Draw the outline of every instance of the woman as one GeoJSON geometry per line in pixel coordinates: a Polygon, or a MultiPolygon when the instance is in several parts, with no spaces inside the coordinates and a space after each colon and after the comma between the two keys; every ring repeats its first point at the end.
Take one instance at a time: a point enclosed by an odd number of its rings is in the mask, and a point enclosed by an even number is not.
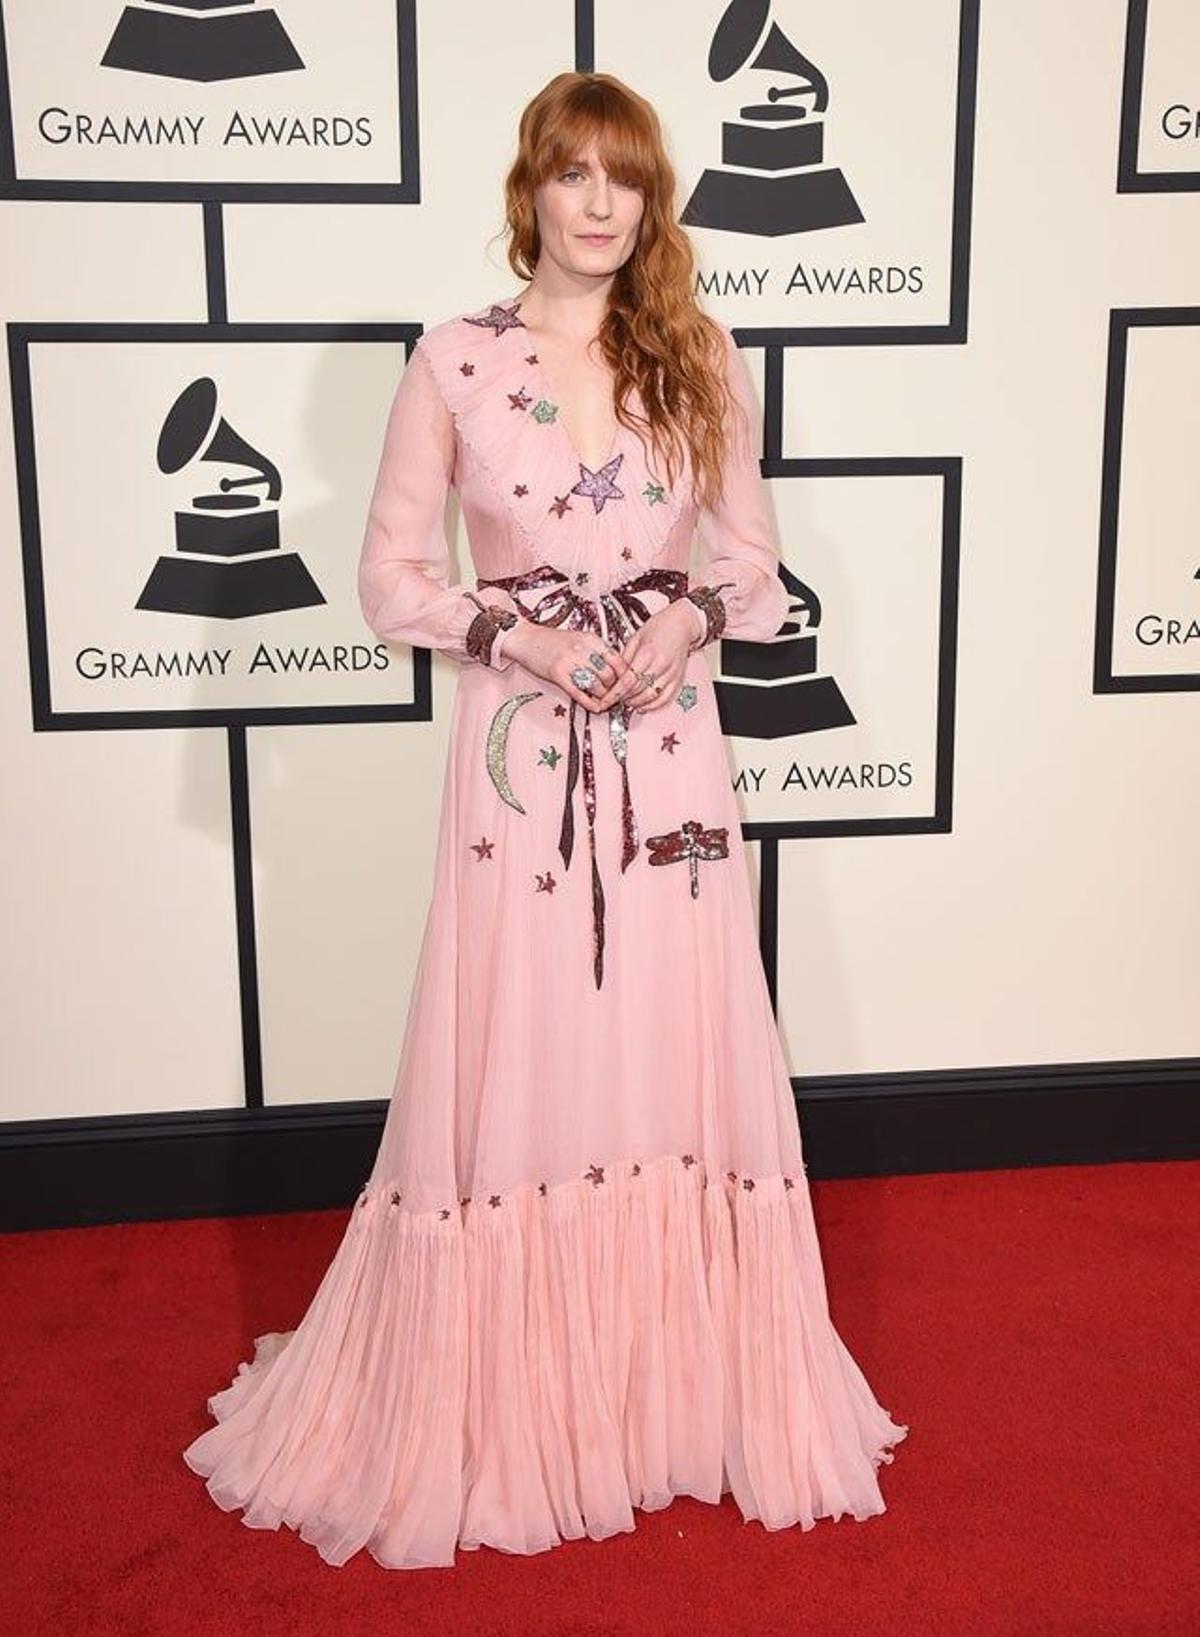
{"type": "Polygon", "coordinates": [[[459,661],[433,891],[388,1120],[373,1168],[318,1292],[295,1330],[258,1336],[254,1358],[208,1404],[217,1421],[184,1452],[218,1503],[254,1528],[288,1524],[336,1565],[364,1546],[387,1567],[452,1564],[456,1546],[536,1553],[585,1533],[599,1540],[684,1493],[715,1503],[730,1489],[743,1514],[772,1528],[885,1510],[875,1471],[908,1429],[889,1420],[830,1321],[793,1096],[761,966],[737,810],[704,647],[722,635],[761,642],[777,633],[788,607],[758,461],[760,427],[750,378],[729,330],[697,310],[690,245],[673,218],[674,180],[652,108],[609,75],[563,73],[526,108],[506,193],[519,295],[436,325],[419,339],[394,395],[361,558],[359,588],[366,619],[380,639],[436,648],[459,661]],[[451,482],[459,491],[478,579],[473,590],[449,583],[443,508],[451,482]],[[696,528],[710,543],[708,569],[688,582],[696,528]]]}

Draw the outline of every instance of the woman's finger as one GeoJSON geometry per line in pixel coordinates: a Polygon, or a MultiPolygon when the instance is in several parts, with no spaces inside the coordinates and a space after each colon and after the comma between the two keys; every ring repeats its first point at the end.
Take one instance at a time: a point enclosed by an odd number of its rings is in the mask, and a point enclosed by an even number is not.
{"type": "Polygon", "coordinates": [[[660,679],[660,685],[657,690],[652,687],[643,692],[634,708],[642,712],[650,711],[662,705],[666,698],[670,696],[670,691],[666,685],[665,679],[660,679]]]}
{"type": "Polygon", "coordinates": [[[622,656],[598,639],[588,634],[581,634],[568,664],[568,671],[589,671],[596,680],[589,688],[580,688],[572,681],[567,688],[573,698],[594,712],[603,708],[602,700],[606,692],[619,680],[624,664],[622,656]],[[598,663],[593,661],[593,656],[600,656],[598,663]]]}
{"type": "Polygon", "coordinates": [[[641,691],[642,686],[634,667],[630,666],[624,675],[618,678],[600,697],[601,708],[608,708],[617,703],[624,701],[632,701],[633,697],[641,691]]]}

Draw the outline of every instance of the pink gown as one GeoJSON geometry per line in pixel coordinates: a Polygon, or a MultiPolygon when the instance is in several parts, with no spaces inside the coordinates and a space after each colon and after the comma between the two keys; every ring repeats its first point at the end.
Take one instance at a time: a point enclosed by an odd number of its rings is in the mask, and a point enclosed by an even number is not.
{"type": "Polygon", "coordinates": [[[885,1511],[877,1470],[908,1431],[883,1410],[831,1322],[794,1098],[762,968],[738,809],[707,660],[693,652],[677,696],[660,709],[592,714],[505,654],[501,632],[490,667],[468,656],[463,640],[479,607],[449,578],[444,509],[449,485],[458,489],[481,600],[601,633],[614,645],[689,584],[723,586],[727,636],[765,642],[780,630],[788,605],[758,455],[762,424],[748,369],[725,328],[730,376],[750,422],[733,440],[726,494],[717,509],[698,509],[686,475],[671,488],[649,465],[638,434],[619,427],[608,461],[591,473],[574,450],[514,298],[441,323],[420,337],[393,397],[360,565],[359,590],[366,621],[381,639],[439,649],[459,661],[432,893],[389,1112],[377,1156],[318,1289],[293,1331],[263,1333],[229,1385],[206,1401],[214,1421],[183,1452],[217,1504],[256,1529],[288,1525],[336,1566],[364,1547],[388,1568],[452,1565],[457,1547],[536,1553],[585,1534],[601,1540],[683,1493],[714,1504],[730,1489],[742,1514],[770,1529],[885,1511]],[[709,548],[705,572],[688,576],[696,533],[709,548]]]}

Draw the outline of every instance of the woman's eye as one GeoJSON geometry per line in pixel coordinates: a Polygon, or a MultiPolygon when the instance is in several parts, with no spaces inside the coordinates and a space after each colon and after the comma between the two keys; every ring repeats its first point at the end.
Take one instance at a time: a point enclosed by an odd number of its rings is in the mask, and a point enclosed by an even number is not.
{"type": "MultiPolygon", "coordinates": [[[[639,185],[635,180],[613,177],[609,179],[617,186],[624,188],[637,189],[639,185]]],[[[567,181],[573,178],[582,177],[584,173],[577,167],[572,167],[560,173],[560,180],[567,181]]]]}

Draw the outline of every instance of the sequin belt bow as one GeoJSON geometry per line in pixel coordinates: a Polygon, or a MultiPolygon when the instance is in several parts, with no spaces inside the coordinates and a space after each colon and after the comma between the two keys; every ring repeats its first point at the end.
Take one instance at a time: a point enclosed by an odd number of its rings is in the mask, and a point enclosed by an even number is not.
{"type": "MultiPolygon", "coordinates": [[[[651,613],[638,593],[660,591],[672,602],[687,591],[688,576],[685,570],[648,569],[593,599],[579,596],[572,590],[567,574],[546,563],[520,574],[494,579],[477,579],[477,587],[497,586],[509,591],[524,617],[542,624],[590,630],[603,637],[599,610],[604,609],[610,643],[620,649],[651,613]],[[550,587],[530,609],[521,602],[519,591],[550,587]]],[[[573,796],[581,761],[591,863],[593,919],[593,964],[596,988],[602,985],[605,932],[603,887],[596,857],[595,827],[596,791],[591,736],[591,712],[585,711],[581,758],[576,729],[577,700],[571,698],[566,785],[559,848],[566,869],[570,866],[574,841],[573,796]]],[[[627,763],[627,729],[631,707],[622,699],[608,709],[610,743],[622,775],[622,873],[639,853],[639,835],[630,792],[627,763]]]]}

